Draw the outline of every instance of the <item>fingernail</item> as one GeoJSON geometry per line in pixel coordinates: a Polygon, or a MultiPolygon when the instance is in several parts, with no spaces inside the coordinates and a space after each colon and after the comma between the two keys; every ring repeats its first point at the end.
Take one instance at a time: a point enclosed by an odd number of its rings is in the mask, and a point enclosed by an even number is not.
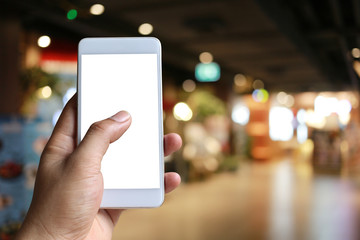
{"type": "Polygon", "coordinates": [[[126,111],[121,111],[117,113],[111,117],[110,118],[118,122],[123,122],[127,121],[130,117],[130,114],[126,111]]]}

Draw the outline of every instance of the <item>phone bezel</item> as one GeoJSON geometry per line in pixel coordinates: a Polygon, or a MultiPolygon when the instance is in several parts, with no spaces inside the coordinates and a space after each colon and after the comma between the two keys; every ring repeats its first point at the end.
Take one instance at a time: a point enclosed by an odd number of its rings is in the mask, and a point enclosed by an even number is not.
{"type": "Polygon", "coordinates": [[[164,164],[163,141],[163,124],[162,119],[163,115],[162,108],[162,80],[161,57],[161,43],[157,38],[149,37],[110,37],[106,38],[85,38],[80,41],[78,47],[78,79],[77,83],[78,95],[78,114],[77,118],[78,124],[78,144],[81,140],[81,113],[81,80],[81,55],[84,54],[157,54],[158,96],[158,101],[159,137],[159,172],[160,188],[148,189],[104,189],[103,196],[101,204],[101,208],[150,208],[160,206],[164,200],[164,164]]]}

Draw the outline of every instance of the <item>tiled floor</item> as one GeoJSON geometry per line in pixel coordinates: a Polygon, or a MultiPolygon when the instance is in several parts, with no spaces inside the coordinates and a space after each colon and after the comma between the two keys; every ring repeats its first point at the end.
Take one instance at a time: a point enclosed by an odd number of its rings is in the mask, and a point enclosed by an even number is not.
{"type": "Polygon", "coordinates": [[[233,173],[224,173],[215,175],[206,181],[186,184],[167,196],[164,205],[158,209],[130,210],[124,212],[114,232],[113,239],[132,240],[212,240],[259,239],[290,240],[294,239],[325,240],[351,240],[360,239],[360,186],[355,180],[340,174],[336,175],[320,175],[314,174],[309,163],[305,161],[280,160],[267,163],[242,163],[238,171],[233,173]]]}

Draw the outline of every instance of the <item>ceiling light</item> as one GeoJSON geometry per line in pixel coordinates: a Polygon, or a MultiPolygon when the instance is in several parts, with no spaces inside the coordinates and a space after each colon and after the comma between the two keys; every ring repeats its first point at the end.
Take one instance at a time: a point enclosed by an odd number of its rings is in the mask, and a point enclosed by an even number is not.
{"type": "Polygon", "coordinates": [[[201,63],[197,64],[195,68],[195,76],[198,81],[203,82],[214,82],[219,80],[220,78],[221,72],[220,67],[217,63],[213,62],[205,64],[203,63],[201,63]]]}
{"type": "Polygon", "coordinates": [[[246,81],[246,76],[242,74],[236,74],[234,77],[234,81],[235,85],[240,86],[238,87],[242,87],[246,85],[247,79],[246,81]]]}
{"type": "Polygon", "coordinates": [[[353,48],[351,52],[353,57],[356,58],[360,58],[360,49],[358,48],[353,48]]]}
{"type": "Polygon", "coordinates": [[[44,48],[48,47],[50,45],[51,41],[50,37],[45,35],[40,37],[39,36],[38,42],[38,46],[44,48]]]}
{"type": "Polygon", "coordinates": [[[287,99],[287,94],[284,92],[279,92],[276,97],[276,98],[278,102],[279,103],[284,105],[285,103],[286,105],[287,99]]]}
{"type": "Polygon", "coordinates": [[[67,14],[67,18],[70,20],[74,20],[77,16],[77,10],[73,9],[72,9],[70,10],[69,10],[67,14]]]}
{"type": "Polygon", "coordinates": [[[139,33],[143,35],[147,35],[151,34],[153,30],[153,26],[151,24],[147,23],[144,23],[140,25],[138,29],[139,33]]]}
{"type": "Polygon", "coordinates": [[[182,86],[183,86],[184,91],[189,92],[193,92],[196,88],[196,84],[193,80],[189,79],[184,81],[182,86]]]}
{"type": "Polygon", "coordinates": [[[256,89],[263,89],[264,87],[264,83],[260,80],[258,79],[254,81],[253,84],[253,88],[256,89]]]}
{"type": "Polygon", "coordinates": [[[193,114],[191,109],[190,108],[186,103],[182,102],[178,103],[174,106],[173,112],[175,119],[183,121],[188,121],[192,118],[193,114]]]}
{"type": "Polygon", "coordinates": [[[105,9],[105,7],[101,4],[95,4],[93,5],[92,5],[90,9],[90,13],[94,15],[99,15],[103,14],[103,13],[105,9]]]}
{"type": "Polygon", "coordinates": [[[199,59],[201,63],[211,63],[213,61],[213,57],[211,53],[207,52],[204,52],[200,54],[199,59]]]}

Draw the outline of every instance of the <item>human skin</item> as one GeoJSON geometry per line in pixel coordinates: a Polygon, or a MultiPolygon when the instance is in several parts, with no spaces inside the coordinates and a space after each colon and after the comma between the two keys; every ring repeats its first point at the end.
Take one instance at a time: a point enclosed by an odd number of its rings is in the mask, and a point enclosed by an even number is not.
{"type": "MultiPolygon", "coordinates": [[[[99,209],[103,192],[103,178],[100,170],[102,158],[110,144],[120,138],[129,127],[131,123],[131,117],[126,111],[121,111],[109,118],[95,123],[90,127],[86,135],[79,145],[77,145],[76,107],[77,103],[75,95],[65,107],[42,154],[37,175],[33,199],[29,211],[17,236],[17,240],[45,239],[49,240],[54,239],[59,240],[72,239],[110,239],[115,225],[123,209],[99,209]]],[[[168,155],[179,149],[182,143],[181,138],[176,134],[169,134],[164,136],[164,154],[168,155]]],[[[166,173],[164,178],[166,194],[180,185],[180,176],[176,173],[166,173]]]]}

